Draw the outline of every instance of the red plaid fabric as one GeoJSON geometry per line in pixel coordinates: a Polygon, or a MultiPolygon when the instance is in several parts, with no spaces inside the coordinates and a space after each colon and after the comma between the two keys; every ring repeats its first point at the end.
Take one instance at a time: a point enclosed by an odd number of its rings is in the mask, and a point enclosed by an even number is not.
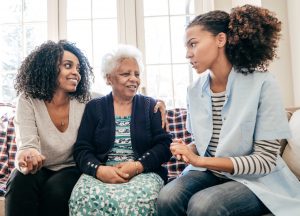
{"type": "Polygon", "coordinates": [[[15,131],[13,123],[14,113],[14,109],[12,106],[10,112],[5,113],[1,118],[0,137],[0,196],[3,196],[5,192],[6,187],[6,183],[8,179],[10,174],[14,168],[14,162],[15,156],[17,149],[15,141],[15,131]]]}
{"type": "MultiPolygon", "coordinates": [[[[170,133],[172,134],[173,138],[179,139],[181,138],[186,144],[190,144],[193,140],[192,135],[187,131],[186,126],[187,110],[183,108],[174,108],[176,109],[167,110],[167,125],[166,130],[170,133]]],[[[177,177],[183,170],[187,165],[186,163],[179,161],[177,161],[173,156],[168,162],[163,165],[168,169],[168,181],[171,181],[177,177]]]]}

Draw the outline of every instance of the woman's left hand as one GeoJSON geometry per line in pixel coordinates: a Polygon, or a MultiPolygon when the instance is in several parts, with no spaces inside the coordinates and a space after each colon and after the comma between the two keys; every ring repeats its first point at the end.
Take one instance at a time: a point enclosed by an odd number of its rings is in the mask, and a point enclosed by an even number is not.
{"type": "Polygon", "coordinates": [[[196,164],[199,157],[198,155],[194,153],[193,149],[191,148],[187,145],[185,145],[179,142],[173,142],[170,147],[170,149],[173,155],[177,156],[180,155],[182,160],[187,163],[194,165],[196,164]]]}
{"type": "Polygon", "coordinates": [[[126,173],[129,175],[128,179],[130,179],[136,175],[136,167],[135,162],[131,161],[127,161],[129,162],[123,162],[116,165],[114,166],[118,168],[123,172],[126,173]]]}
{"type": "Polygon", "coordinates": [[[154,108],[154,113],[155,113],[159,110],[161,112],[162,128],[165,128],[167,123],[166,118],[166,106],[163,100],[158,99],[156,104],[154,108]]]}

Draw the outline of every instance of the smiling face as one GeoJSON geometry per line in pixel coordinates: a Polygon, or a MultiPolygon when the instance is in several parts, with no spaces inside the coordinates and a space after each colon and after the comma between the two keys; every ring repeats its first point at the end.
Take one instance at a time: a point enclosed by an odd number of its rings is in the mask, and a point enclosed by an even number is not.
{"type": "Polygon", "coordinates": [[[197,73],[201,73],[208,69],[211,69],[216,62],[219,56],[220,41],[218,40],[218,36],[214,36],[211,32],[203,30],[203,29],[199,24],[194,26],[190,27],[186,30],[186,46],[187,52],[185,57],[189,59],[192,66],[197,72],[197,73]]]}
{"type": "Polygon", "coordinates": [[[108,83],[112,86],[112,89],[114,97],[116,97],[120,100],[131,100],[135,95],[140,84],[140,73],[138,65],[135,59],[131,59],[127,58],[129,59],[123,59],[120,63],[118,67],[109,74],[107,75],[107,79],[108,83]]]}
{"type": "Polygon", "coordinates": [[[79,82],[80,82],[81,77],[79,72],[80,68],[80,66],[78,58],[72,53],[68,51],[64,51],[63,57],[59,67],[58,84],[59,82],[58,90],[62,90],[65,92],[75,92],[79,82]]]}

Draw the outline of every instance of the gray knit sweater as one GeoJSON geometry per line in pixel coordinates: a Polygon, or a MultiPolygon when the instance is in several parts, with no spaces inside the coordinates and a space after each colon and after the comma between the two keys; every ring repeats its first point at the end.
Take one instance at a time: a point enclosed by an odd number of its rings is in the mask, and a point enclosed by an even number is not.
{"type": "Polygon", "coordinates": [[[25,98],[24,94],[21,94],[18,99],[16,113],[14,121],[16,132],[16,141],[18,149],[19,150],[30,148],[35,148],[46,157],[44,167],[54,171],[71,166],[75,166],[72,153],[73,153],[73,146],[76,140],[78,130],[81,120],[85,105],[86,104],[80,103],[75,99],[70,101],[69,118],[69,125],[65,132],[60,132],[56,127],[52,121],[47,110],[45,103],[41,100],[29,98],[25,98]]]}

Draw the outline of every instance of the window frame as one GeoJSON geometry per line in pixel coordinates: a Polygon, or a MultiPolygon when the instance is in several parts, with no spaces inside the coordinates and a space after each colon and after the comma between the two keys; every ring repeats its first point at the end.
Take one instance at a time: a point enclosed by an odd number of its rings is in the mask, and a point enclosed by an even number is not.
{"type": "MultiPolygon", "coordinates": [[[[137,47],[142,51],[144,59],[144,64],[146,65],[145,58],[146,60],[145,51],[145,40],[143,6],[143,1],[139,0],[117,0],[117,19],[118,43],[135,45],[137,47]]],[[[47,0],[47,40],[57,41],[61,39],[67,39],[67,6],[68,0],[47,0]]],[[[194,0],[195,14],[213,9],[213,1],[207,0],[194,0]]],[[[143,94],[147,94],[147,71],[141,74],[141,81],[140,92],[143,94]]],[[[90,59],[91,64],[94,65],[94,52],[92,51],[92,59],[90,59]]],[[[190,69],[189,81],[192,82],[192,69],[190,69]]],[[[173,73],[171,73],[170,82],[174,83],[173,82],[173,73]]],[[[92,50],[95,49],[94,45],[92,40],[92,50]]],[[[174,99],[174,87],[172,83],[173,95],[174,99]]],[[[171,66],[174,64],[172,63],[167,65],[171,66]]],[[[23,47],[22,53],[25,52],[23,47]]],[[[170,46],[172,50],[172,45],[170,45],[170,46]]]]}

